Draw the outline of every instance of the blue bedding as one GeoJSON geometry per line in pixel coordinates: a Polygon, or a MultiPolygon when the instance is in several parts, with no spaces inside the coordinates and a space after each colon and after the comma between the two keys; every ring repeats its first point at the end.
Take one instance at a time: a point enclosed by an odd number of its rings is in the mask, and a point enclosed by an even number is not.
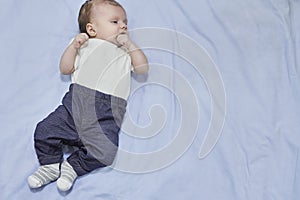
{"type": "Polygon", "coordinates": [[[0,146],[2,147],[0,171],[0,200],[15,200],[64,199],[77,200],[81,199],[110,200],[183,200],[188,199],[227,200],[300,200],[300,163],[299,159],[300,135],[300,22],[300,2],[295,0],[242,0],[228,1],[206,0],[129,0],[119,0],[127,12],[131,37],[143,49],[149,60],[150,68],[148,75],[133,75],[131,95],[128,101],[127,112],[120,134],[120,150],[113,166],[97,170],[77,179],[72,190],[67,193],[60,193],[54,182],[38,190],[31,190],[27,184],[27,178],[39,165],[34,151],[33,134],[36,124],[50,113],[58,106],[70,83],[70,77],[60,74],[58,67],[61,55],[73,36],[78,33],[77,14],[83,0],[25,0],[19,1],[3,0],[0,7],[0,21],[2,25],[0,53],[0,82],[3,90],[0,100],[0,146]]]}

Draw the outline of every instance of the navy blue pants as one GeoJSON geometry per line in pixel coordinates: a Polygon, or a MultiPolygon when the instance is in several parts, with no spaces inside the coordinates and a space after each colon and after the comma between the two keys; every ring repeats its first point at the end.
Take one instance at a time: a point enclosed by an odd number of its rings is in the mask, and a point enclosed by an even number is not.
{"type": "Polygon", "coordinates": [[[62,103],[55,111],[48,115],[45,119],[38,123],[34,135],[35,148],[39,162],[43,165],[62,162],[63,158],[63,145],[68,145],[77,147],[75,151],[67,158],[67,160],[79,176],[86,174],[97,168],[108,166],[112,164],[116,155],[118,148],[119,133],[121,125],[126,109],[127,104],[126,100],[99,92],[82,86],[77,84],[71,84],[69,90],[63,98],[62,103]]]}

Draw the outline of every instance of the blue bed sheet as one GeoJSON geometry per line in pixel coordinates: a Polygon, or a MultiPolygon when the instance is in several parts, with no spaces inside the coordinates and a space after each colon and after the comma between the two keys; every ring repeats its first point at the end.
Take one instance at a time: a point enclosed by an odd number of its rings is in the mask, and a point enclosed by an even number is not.
{"type": "Polygon", "coordinates": [[[119,1],[127,11],[130,34],[139,46],[143,49],[149,60],[150,70],[147,76],[132,75],[132,88],[125,120],[120,135],[120,151],[113,167],[100,169],[77,179],[73,188],[69,193],[59,193],[54,182],[38,190],[30,190],[27,184],[27,178],[39,165],[34,151],[33,134],[36,124],[58,106],[70,83],[70,77],[61,75],[58,68],[60,56],[71,39],[77,32],[77,13],[84,0],[25,0],[19,1],[3,0],[0,7],[1,33],[0,58],[2,94],[0,98],[0,145],[2,150],[0,160],[0,200],[70,199],[121,200],[184,200],[188,199],[227,200],[300,200],[300,163],[299,158],[300,136],[300,21],[300,2],[295,0],[242,0],[228,1],[206,0],[141,0],[119,1]]]}

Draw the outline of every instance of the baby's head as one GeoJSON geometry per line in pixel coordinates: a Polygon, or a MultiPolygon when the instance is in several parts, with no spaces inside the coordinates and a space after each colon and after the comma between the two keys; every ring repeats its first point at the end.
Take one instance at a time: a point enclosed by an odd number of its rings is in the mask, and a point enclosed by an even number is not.
{"type": "Polygon", "coordinates": [[[107,40],[114,43],[116,42],[115,38],[119,35],[127,31],[127,18],[126,13],[123,7],[119,3],[114,0],[87,0],[81,7],[78,18],[79,28],[81,33],[87,33],[90,38],[97,38],[107,40]]]}

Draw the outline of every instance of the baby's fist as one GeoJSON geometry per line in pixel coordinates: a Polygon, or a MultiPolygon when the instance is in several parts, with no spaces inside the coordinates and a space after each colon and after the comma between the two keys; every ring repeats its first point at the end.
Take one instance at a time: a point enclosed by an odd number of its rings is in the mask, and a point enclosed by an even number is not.
{"type": "Polygon", "coordinates": [[[73,41],[73,44],[74,48],[79,49],[89,38],[89,36],[85,33],[81,33],[77,35],[76,36],[73,41]]]}
{"type": "Polygon", "coordinates": [[[117,42],[121,45],[126,47],[127,48],[128,48],[131,42],[129,38],[128,34],[121,34],[117,36],[117,42]]]}

